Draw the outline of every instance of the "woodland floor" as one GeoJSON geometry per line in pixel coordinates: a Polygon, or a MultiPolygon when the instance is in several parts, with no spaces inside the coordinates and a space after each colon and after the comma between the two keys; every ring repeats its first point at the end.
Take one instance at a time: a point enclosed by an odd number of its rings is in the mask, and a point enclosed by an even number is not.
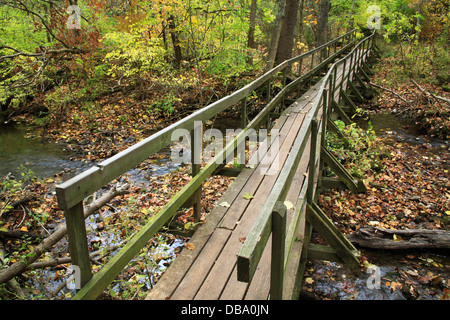
{"type": "MultiPolygon", "coordinates": [[[[367,173],[368,192],[356,195],[344,190],[334,190],[320,196],[320,205],[346,235],[367,224],[385,228],[420,228],[450,230],[450,209],[449,174],[450,160],[448,138],[448,122],[442,121],[441,115],[431,111],[418,99],[414,107],[402,108],[402,103],[386,92],[381,92],[378,102],[371,102],[364,108],[378,112],[386,111],[412,117],[412,126],[419,126],[422,134],[415,143],[410,143],[388,130],[378,132],[378,139],[389,155],[382,160],[383,171],[367,173]],[[432,137],[442,139],[437,144],[426,137],[432,137]]],[[[342,266],[333,263],[319,262],[308,262],[302,297],[318,299],[450,299],[450,261],[448,253],[424,251],[404,252],[384,252],[362,249],[363,263],[367,266],[371,263],[382,267],[382,281],[380,290],[367,290],[366,281],[368,276],[356,278],[342,266]]],[[[148,112],[151,102],[147,99],[118,93],[96,101],[95,113],[74,107],[63,120],[55,118],[41,131],[32,133],[49,141],[66,144],[68,150],[74,153],[73,159],[89,162],[107,158],[193,111],[195,107],[187,102],[195,97],[186,97],[187,103],[170,114],[148,112]]],[[[160,154],[149,159],[137,168],[145,175],[146,182],[144,186],[132,186],[131,193],[118,197],[112,201],[109,209],[101,210],[93,224],[90,240],[92,251],[99,247],[104,231],[114,234],[120,239],[130,236],[143,220],[161,207],[190,180],[190,166],[179,167],[174,172],[160,176],[153,176],[147,172],[153,162],[168,155],[160,154]]],[[[69,172],[62,172],[50,177],[42,179],[10,196],[10,202],[22,199],[28,195],[33,196],[30,200],[2,214],[1,230],[19,230],[33,234],[44,235],[63,220],[63,212],[57,208],[54,185],[64,179],[69,172]]],[[[153,251],[149,248],[144,260],[135,262],[119,276],[115,289],[104,295],[103,299],[118,298],[129,299],[143,296],[152,286],[139,283],[134,275],[152,273],[143,262],[170,263],[165,254],[153,251]]],[[[202,203],[204,219],[233,179],[217,176],[205,181],[202,203]]],[[[19,284],[35,299],[46,299],[54,297],[51,292],[42,293],[44,284],[30,285],[28,280],[36,274],[30,273],[18,277],[19,284]]],[[[9,263],[31,250],[30,244],[7,238],[4,242],[4,249],[11,254],[9,263]]],[[[395,90],[414,100],[420,93],[417,88],[409,84],[395,90]]],[[[218,85],[209,94],[210,100],[214,100],[233,88],[233,84],[227,88],[218,85]]],[[[181,226],[191,221],[191,208],[179,212],[178,220],[181,226]]],[[[67,243],[45,257],[44,259],[67,256],[67,243]]],[[[164,242],[170,245],[178,241],[173,236],[163,234],[164,240],[156,237],[153,244],[164,242]]],[[[175,255],[181,250],[189,250],[188,238],[181,237],[180,244],[174,251],[175,255]]],[[[52,275],[58,281],[64,281],[65,269],[63,268],[52,275]]],[[[56,293],[56,297],[62,299],[70,297],[70,293],[56,293]]],[[[11,299],[15,294],[3,293],[2,299],[11,299]]],[[[123,176],[119,182],[131,181],[129,177],[123,176]]],[[[443,96],[447,95],[436,86],[437,93],[443,96]]],[[[384,74],[377,74],[380,84],[384,74]]],[[[109,257],[105,257],[98,262],[104,263],[109,257]]],[[[22,116],[20,120],[26,121],[28,116],[22,116]]],[[[94,264],[94,271],[99,268],[94,264]]]]}
{"type": "MultiPolygon", "coordinates": [[[[371,117],[378,113],[394,113],[404,125],[400,128],[383,128],[378,130],[377,139],[389,155],[382,160],[383,169],[379,172],[366,172],[365,181],[368,188],[366,193],[354,194],[347,190],[335,190],[320,195],[319,204],[344,234],[349,234],[366,225],[389,229],[429,229],[450,230],[450,174],[450,157],[448,105],[427,99],[416,86],[408,83],[391,89],[413,103],[409,106],[387,91],[381,91],[379,98],[361,107],[369,112],[366,116],[371,117]]],[[[367,268],[371,265],[379,266],[381,281],[379,288],[369,289],[367,284],[372,271],[357,277],[350,272],[345,266],[331,262],[308,261],[301,299],[333,300],[450,300],[450,250],[380,250],[359,248],[361,252],[363,265],[367,268]]],[[[423,84],[423,88],[444,97],[450,96],[440,86],[423,84]]],[[[376,74],[372,81],[376,83],[384,83],[386,67],[376,74]]]]}

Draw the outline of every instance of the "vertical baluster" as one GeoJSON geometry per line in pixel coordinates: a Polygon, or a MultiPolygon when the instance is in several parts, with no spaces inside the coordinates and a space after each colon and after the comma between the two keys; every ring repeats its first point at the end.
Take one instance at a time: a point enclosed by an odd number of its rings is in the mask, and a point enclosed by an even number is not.
{"type": "Polygon", "coordinates": [[[314,183],[316,168],[315,169],[316,161],[317,144],[318,122],[316,118],[311,121],[311,130],[310,134],[311,138],[310,151],[308,179],[307,201],[308,205],[313,203],[314,191],[314,183]]]}
{"type": "Polygon", "coordinates": [[[272,300],[282,300],[283,296],[284,273],[285,257],[286,220],[286,214],[287,208],[282,202],[278,202],[275,206],[274,210],[272,213],[272,239],[271,262],[270,298],[272,300]]]}
{"type": "Polygon", "coordinates": [[[92,277],[92,273],[90,260],[88,247],[85,221],[84,214],[83,203],[81,202],[72,207],[64,210],[64,214],[66,222],[67,231],[69,243],[69,249],[71,257],[71,264],[80,268],[80,282],[82,288],[92,277]]]}
{"type": "MultiPolygon", "coordinates": [[[[194,128],[191,133],[191,153],[192,173],[192,177],[196,176],[200,172],[202,148],[203,125],[201,121],[194,121],[194,128]]],[[[193,193],[193,210],[194,222],[199,222],[201,217],[201,200],[202,188],[201,186],[193,193]]]]}
{"type": "MultiPolygon", "coordinates": [[[[241,101],[241,128],[244,129],[247,125],[247,98],[243,98],[241,101]]],[[[243,142],[243,147],[240,149],[241,151],[239,155],[239,167],[242,171],[245,165],[245,151],[246,141],[246,137],[243,142]]]]}

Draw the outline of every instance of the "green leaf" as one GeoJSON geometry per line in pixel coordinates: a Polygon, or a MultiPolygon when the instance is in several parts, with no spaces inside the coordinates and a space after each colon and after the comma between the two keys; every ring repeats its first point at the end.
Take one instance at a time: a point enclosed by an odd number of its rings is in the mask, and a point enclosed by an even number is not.
{"type": "Polygon", "coordinates": [[[244,194],[243,197],[247,200],[253,199],[255,197],[250,193],[248,192],[244,194]]]}

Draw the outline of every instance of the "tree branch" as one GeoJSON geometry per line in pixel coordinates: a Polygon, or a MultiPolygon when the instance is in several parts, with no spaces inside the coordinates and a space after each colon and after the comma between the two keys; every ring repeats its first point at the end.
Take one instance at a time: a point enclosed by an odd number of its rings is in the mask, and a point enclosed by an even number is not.
{"type": "Polygon", "coordinates": [[[412,83],[422,91],[422,93],[427,94],[425,95],[430,95],[436,99],[436,100],[440,100],[445,102],[450,103],[450,99],[445,98],[440,96],[434,95],[433,93],[426,91],[416,82],[412,79],[410,79],[412,83]]]}
{"type": "MultiPolygon", "coordinates": [[[[20,261],[16,262],[7,268],[0,271],[0,284],[8,281],[25,271],[29,268],[29,265],[36,261],[43,253],[47,251],[67,234],[67,229],[65,223],[51,235],[45,239],[43,241],[40,245],[36,246],[25,261],[20,261]]],[[[114,188],[105,194],[100,198],[91,203],[84,211],[84,217],[86,218],[96,212],[100,208],[117,196],[128,192],[129,185],[127,184],[119,188],[114,188]]]]}
{"type": "Polygon", "coordinates": [[[381,86],[374,83],[370,82],[370,86],[371,85],[378,88],[391,93],[396,96],[404,102],[409,105],[411,105],[411,102],[408,101],[401,96],[397,93],[392,90],[381,86]]]}

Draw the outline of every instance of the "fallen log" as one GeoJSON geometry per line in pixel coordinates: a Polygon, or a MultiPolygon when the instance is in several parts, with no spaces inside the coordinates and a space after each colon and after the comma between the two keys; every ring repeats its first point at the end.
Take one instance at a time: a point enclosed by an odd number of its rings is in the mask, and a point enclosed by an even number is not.
{"type": "MultiPolygon", "coordinates": [[[[5,283],[28,269],[29,265],[36,261],[44,252],[48,251],[51,247],[62,239],[67,233],[66,226],[64,222],[54,233],[45,239],[38,245],[32,251],[25,260],[21,260],[0,271],[0,284],[5,283]]],[[[86,218],[93,214],[100,208],[117,196],[128,192],[129,185],[127,184],[119,188],[114,188],[106,193],[101,197],[93,202],[86,208],[84,210],[84,217],[86,218]]]]}
{"type": "Polygon", "coordinates": [[[450,99],[445,98],[434,94],[423,89],[417,82],[412,79],[410,79],[413,84],[417,87],[418,87],[420,91],[424,94],[428,96],[431,96],[437,100],[440,100],[445,102],[450,103],[450,99]]]}
{"type": "Polygon", "coordinates": [[[393,250],[412,249],[450,249],[450,232],[445,230],[430,230],[424,229],[402,230],[383,229],[372,227],[362,227],[353,234],[347,235],[347,239],[351,242],[362,247],[377,249],[389,249],[393,250]]]}

